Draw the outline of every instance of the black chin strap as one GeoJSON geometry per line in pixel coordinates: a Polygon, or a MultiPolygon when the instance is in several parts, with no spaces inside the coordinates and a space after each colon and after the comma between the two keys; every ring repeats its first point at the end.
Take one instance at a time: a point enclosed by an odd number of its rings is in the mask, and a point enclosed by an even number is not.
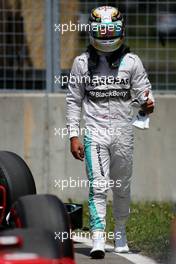
{"type": "MultiPolygon", "coordinates": [[[[123,44],[122,44],[120,48],[113,52],[112,53],[111,55],[107,57],[107,60],[111,69],[118,69],[119,66],[122,58],[128,53],[130,52],[130,48],[127,46],[123,44]]],[[[99,56],[95,48],[91,45],[89,45],[87,49],[88,54],[89,52],[88,65],[88,70],[91,78],[92,80],[93,74],[99,63],[99,56]]]]}
{"type": "Polygon", "coordinates": [[[89,52],[88,65],[88,69],[91,80],[93,78],[93,74],[99,63],[99,56],[95,48],[91,45],[89,45],[87,49],[88,54],[89,52]]]}

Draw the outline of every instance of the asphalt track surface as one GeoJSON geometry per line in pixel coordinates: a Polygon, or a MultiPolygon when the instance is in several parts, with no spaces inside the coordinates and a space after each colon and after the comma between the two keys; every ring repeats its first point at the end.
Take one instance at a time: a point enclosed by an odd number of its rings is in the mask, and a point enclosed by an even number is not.
{"type": "Polygon", "coordinates": [[[103,259],[97,260],[91,259],[89,255],[90,251],[91,248],[82,243],[76,242],[74,243],[75,251],[76,263],[79,264],[100,264],[98,263],[105,264],[134,264],[134,263],[122,257],[112,253],[113,252],[106,252],[105,258],[103,259]]]}

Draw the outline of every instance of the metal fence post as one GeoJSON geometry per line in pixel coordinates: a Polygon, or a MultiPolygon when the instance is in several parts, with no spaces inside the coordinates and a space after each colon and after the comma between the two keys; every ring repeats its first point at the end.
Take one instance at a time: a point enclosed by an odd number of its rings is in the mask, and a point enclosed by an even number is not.
{"type": "Polygon", "coordinates": [[[60,54],[60,32],[55,32],[54,29],[54,25],[57,24],[57,26],[60,22],[60,14],[59,10],[60,0],[53,0],[53,31],[52,29],[53,35],[53,92],[56,92],[61,91],[60,86],[59,89],[57,85],[54,81],[54,76],[59,76],[61,75],[60,62],[61,57],[60,54]]]}
{"type": "Polygon", "coordinates": [[[46,32],[45,36],[46,48],[46,91],[49,92],[54,92],[58,91],[57,85],[55,84],[54,80],[54,76],[60,74],[60,45],[60,41],[59,32],[55,32],[54,30],[54,26],[55,24],[59,24],[59,0],[45,0],[46,20],[46,28],[45,32],[46,32]]]}
{"type": "Polygon", "coordinates": [[[45,0],[45,11],[46,15],[45,32],[45,36],[46,54],[46,92],[51,92],[52,90],[52,74],[53,70],[52,57],[52,1],[48,0],[45,0]]]}

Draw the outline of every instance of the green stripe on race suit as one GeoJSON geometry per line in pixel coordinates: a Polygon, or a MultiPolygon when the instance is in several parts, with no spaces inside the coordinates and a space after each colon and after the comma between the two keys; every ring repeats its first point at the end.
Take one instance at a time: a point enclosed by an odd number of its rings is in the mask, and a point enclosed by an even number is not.
{"type": "Polygon", "coordinates": [[[92,140],[90,136],[85,135],[84,138],[84,142],[85,154],[86,164],[88,175],[90,185],[89,194],[89,201],[90,219],[90,227],[92,231],[95,230],[104,230],[105,226],[102,223],[98,215],[96,207],[94,201],[94,194],[93,183],[94,179],[92,163],[91,146],[92,140]],[[95,221],[93,224],[92,219],[92,218],[96,220],[95,221]]]}

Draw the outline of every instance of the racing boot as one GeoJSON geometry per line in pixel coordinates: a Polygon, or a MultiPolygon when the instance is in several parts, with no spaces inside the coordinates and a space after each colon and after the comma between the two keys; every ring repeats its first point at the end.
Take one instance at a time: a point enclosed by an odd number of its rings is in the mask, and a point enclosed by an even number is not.
{"type": "Polygon", "coordinates": [[[129,248],[127,242],[126,234],[126,230],[125,225],[121,225],[123,226],[117,226],[119,227],[116,226],[114,234],[115,241],[115,245],[114,250],[116,253],[127,253],[129,252],[129,248]]]}
{"type": "Polygon", "coordinates": [[[104,231],[96,230],[97,231],[93,231],[92,235],[93,247],[91,251],[90,250],[90,254],[91,258],[96,259],[103,259],[105,255],[105,244],[104,231]]]}

